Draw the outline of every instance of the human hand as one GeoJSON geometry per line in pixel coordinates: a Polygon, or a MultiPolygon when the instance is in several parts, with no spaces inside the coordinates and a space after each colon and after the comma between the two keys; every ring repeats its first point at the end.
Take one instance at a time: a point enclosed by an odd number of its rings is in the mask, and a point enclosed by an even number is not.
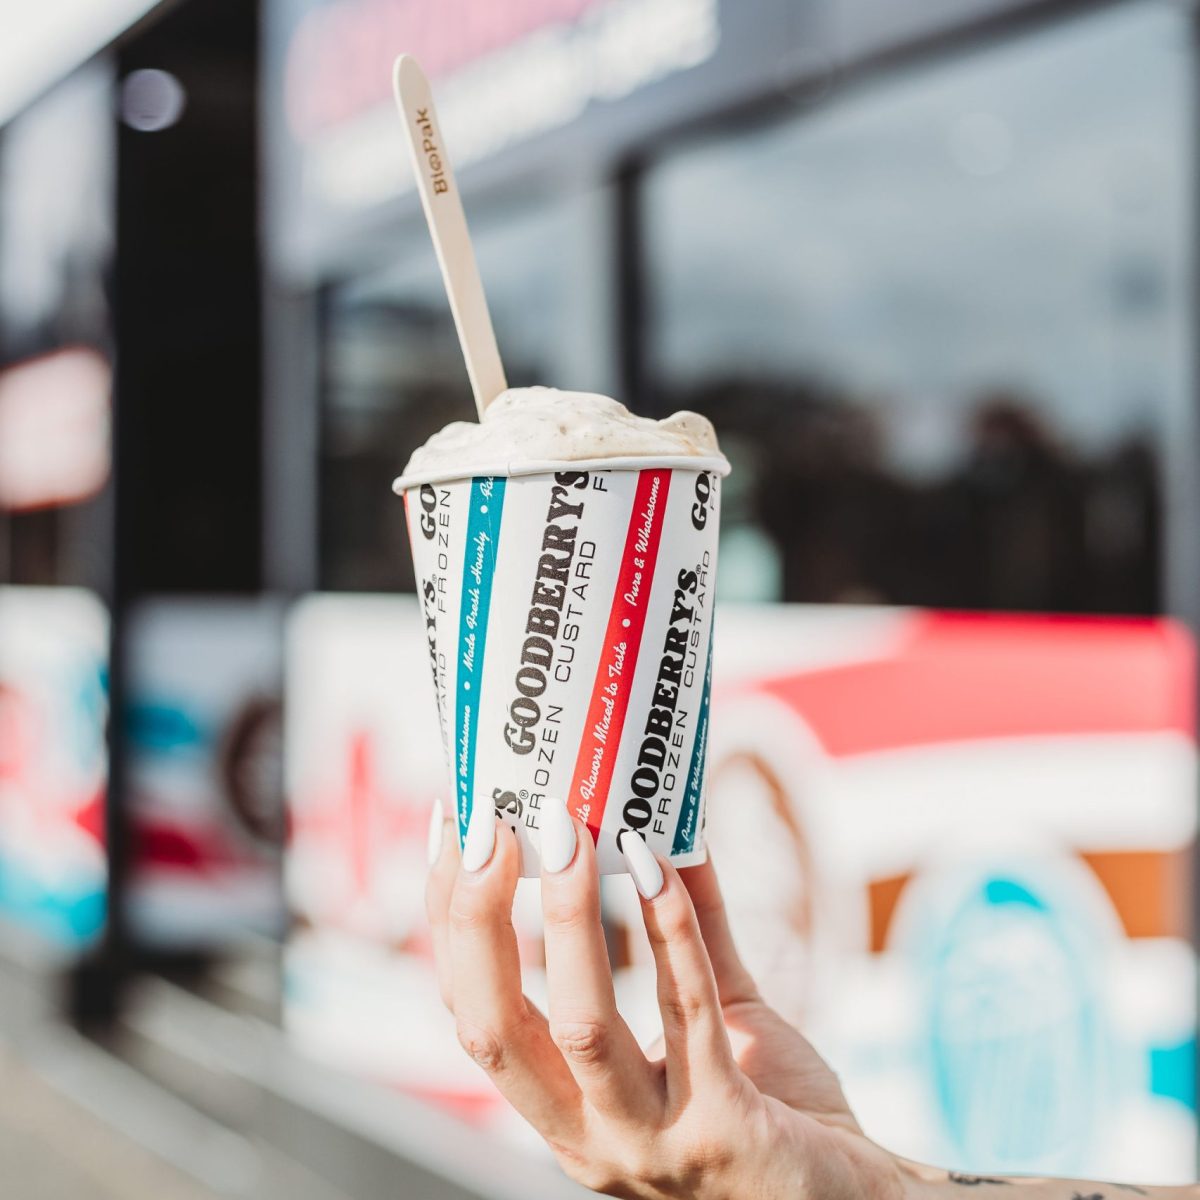
{"type": "Polygon", "coordinates": [[[487,805],[477,805],[461,860],[450,821],[445,822],[426,890],[441,995],[456,1018],[460,1042],[514,1107],[542,1134],[568,1176],[599,1192],[639,1200],[774,1200],[899,1200],[904,1190],[898,1162],[862,1134],[831,1071],[802,1036],[763,1003],[732,942],[715,874],[711,864],[679,871],[654,855],[637,835],[625,833],[622,846],[641,894],[643,915],[655,961],[664,1031],[661,1056],[646,1057],[618,1012],[600,917],[599,884],[591,835],[559,802],[548,801],[542,816],[543,887],[549,1013],[544,1015],[523,995],[511,909],[519,870],[516,838],[487,805]]]}

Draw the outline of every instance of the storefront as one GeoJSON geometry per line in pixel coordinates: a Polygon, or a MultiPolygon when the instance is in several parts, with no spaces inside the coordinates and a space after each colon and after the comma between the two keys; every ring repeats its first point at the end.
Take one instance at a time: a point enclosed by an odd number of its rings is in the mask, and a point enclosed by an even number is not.
{"type": "MultiPolygon", "coordinates": [[[[1193,956],[1186,935],[1194,814],[1193,626],[1198,604],[1192,313],[1194,29],[1180,6],[1148,0],[1116,4],[738,3],[709,0],[554,0],[497,6],[349,1],[267,5],[267,573],[276,587],[304,596],[289,622],[289,776],[295,819],[289,895],[301,921],[290,948],[291,1028],[313,1050],[485,1118],[491,1102],[441,1029],[420,918],[420,837],[440,771],[409,597],[412,581],[401,513],[388,488],[411,448],[448,420],[473,418],[469,390],[387,90],[391,58],[403,49],[422,57],[435,83],[510,381],[610,392],[646,414],[691,407],[713,417],[733,465],[723,512],[717,658],[728,685],[712,716],[729,800],[754,807],[753,833],[714,821],[736,876],[762,844],[791,847],[775,864],[787,901],[766,907],[735,881],[735,916],[781,1001],[822,1038],[877,1135],[916,1154],[966,1166],[1185,1178],[1195,1157],[1193,956]],[[984,931],[997,947],[1037,944],[1040,977],[970,952],[984,931]],[[1104,962],[1174,1000],[1109,1002],[1104,962]],[[1043,1122],[1003,1118],[1032,1087],[1047,1097],[1043,1122]],[[895,996],[896,1009],[831,1004],[835,990],[895,996]],[[1007,995],[996,1023],[974,1021],[967,995],[1007,995]],[[1120,1099],[1081,1112],[1068,1098],[1112,1088],[1120,1099]],[[1050,1088],[1036,1063],[1053,1061],[1066,1073],[1050,1088]],[[799,984],[813,962],[825,983],[799,984]]],[[[631,933],[620,984],[634,1009],[644,1002],[645,967],[631,933]]],[[[609,902],[618,947],[627,926],[618,889],[609,902]]],[[[536,921],[517,918],[536,964],[536,921]]]]}
{"type": "Polygon", "coordinates": [[[23,922],[60,947],[76,953],[95,942],[104,924],[107,869],[105,847],[106,729],[111,571],[111,414],[113,334],[109,288],[114,242],[115,136],[109,106],[113,83],[113,63],[102,58],[64,80],[0,133],[0,793],[0,915],[23,922]]]}
{"type": "MultiPolygon", "coordinates": [[[[110,1001],[113,970],[211,954],[279,929],[280,738],[288,774],[286,1027],[303,1050],[425,1098],[518,1141],[530,1137],[458,1049],[432,977],[421,903],[426,813],[444,783],[401,507],[389,486],[414,444],[473,405],[389,94],[393,55],[415,52],[434,79],[510,381],[604,391],[651,415],[687,406],[712,416],[734,468],[724,494],[713,702],[710,835],[745,951],[772,999],[829,1053],[871,1133],[917,1157],[965,1167],[1175,1181],[1194,1177],[1196,1141],[1193,886],[1196,757],[1194,631],[1200,618],[1193,314],[1195,27],[1179,3],[958,0],[262,0],[196,0],[163,7],[0,129],[0,909],[97,958],[96,1004],[110,1001]]],[[[653,1033],[652,984],[631,893],[618,878],[605,886],[621,1003],[639,1035],[653,1033]]],[[[533,993],[541,986],[536,897],[522,896],[516,916],[533,993]]]]}
{"type": "Polygon", "coordinates": [[[0,920],[34,927],[78,965],[76,1002],[85,1014],[111,1010],[115,984],[131,966],[223,950],[248,932],[278,934],[281,797],[277,778],[281,639],[280,611],[261,601],[259,303],[257,221],[257,8],[237,2],[162,6],[35,98],[0,129],[0,920]]]}
{"type": "Polygon", "coordinates": [[[688,405],[715,417],[740,462],[730,487],[724,590],[732,598],[937,604],[968,608],[1120,613],[1191,612],[1189,552],[1171,517],[1190,512],[1188,339],[1190,59],[1187,19],[1170,5],[1130,4],[1003,23],[921,50],[905,45],[918,30],[948,37],[929,5],[911,5],[890,46],[860,44],[859,27],[882,39],[883,15],[852,4],[718,6],[710,0],[517,6],[466,29],[445,5],[274,5],[268,44],[270,249],[276,295],[273,409],[281,452],[298,478],[313,458],[281,448],[316,444],[313,513],[296,513],[292,475],[277,480],[279,545],[298,541],[305,514],[318,533],[288,561],[298,584],[343,590],[394,589],[407,583],[400,516],[376,503],[377,489],[427,431],[470,411],[449,319],[394,125],[383,62],[399,44],[424,50],[437,74],[446,41],[456,46],[439,82],[486,282],[510,379],[613,391],[643,412],[688,405]],[[620,29],[656,31],[656,59],[640,83],[613,74],[620,29]]]}

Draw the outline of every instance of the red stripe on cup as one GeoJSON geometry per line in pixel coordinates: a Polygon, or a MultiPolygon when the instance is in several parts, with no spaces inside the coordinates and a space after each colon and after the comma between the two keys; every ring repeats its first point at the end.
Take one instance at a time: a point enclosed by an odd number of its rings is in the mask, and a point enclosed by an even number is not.
{"type": "Polygon", "coordinates": [[[588,825],[594,839],[598,839],[637,663],[665,514],[671,471],[663,469],[640,472],[609,619],[568,800],[568,808],[588,825]]]}

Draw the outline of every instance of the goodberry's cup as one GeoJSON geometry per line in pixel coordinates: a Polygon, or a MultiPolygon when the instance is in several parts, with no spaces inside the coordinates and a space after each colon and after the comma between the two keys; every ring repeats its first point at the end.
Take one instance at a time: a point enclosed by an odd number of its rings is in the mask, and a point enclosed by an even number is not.
{"type": "Polygon", "coordinates": [[[634,830],[680,867],[702,862],[713,612],[721,481],[730,468],[722,456],[672,455],[524,463],[459,477],[433,470],[411,472],[395,482],[404,500],[460,843],[475,803],[489,803],[520,835],[523,874],[537,876],[540,812],[546,796],[559,796],[592,830],[602,873],[626,871],[616,838],[622,830],[634,830]]]}

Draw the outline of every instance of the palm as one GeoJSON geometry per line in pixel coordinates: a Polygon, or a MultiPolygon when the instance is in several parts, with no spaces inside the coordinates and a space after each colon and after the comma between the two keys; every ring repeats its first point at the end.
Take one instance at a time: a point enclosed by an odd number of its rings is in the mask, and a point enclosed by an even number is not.
{"type": "Polygon", "coordinates": [[[788,1141],[797,1137],[805,1155],[813,1155],[819,1145],[831,1148],[831,1160],[842,1164],[849,1174],[838,1173],[822,1180],[822,1187],[811,1194],[833,1197],[862,1197],[861,1181],[881,1169],[877,1156],[882,1153],[863,1134],[848,1105],[837,1078],[810,1043],[798,1031],[755,995],[720,1002],[735,1062],[751,1088],[755,1089],[768,1109],[776,1109],[779,1119],[776,1124],[788,1141]]]}
{"type": "Polygon", "coordinates": [[[836,1076],[808,1041],[776,1012],[760,1000],[752,999],[723,1005],[723,1014],[738,1065],[760,1092],[776,1099],[790,1108],[826,1124],[858,1132],[859,1127],[850,1110],[836,1076]]]}
{"type": "Polygon", "coordinates": [[[760,1093],[825,1126],[861,1134],[835,1074],[806,1039],[761,998],[733,943],[712,863],[679,872],[693,900],[701,934],[715,974],[720,1005],[736,1062],[743,1073],[760,1093]]]}

